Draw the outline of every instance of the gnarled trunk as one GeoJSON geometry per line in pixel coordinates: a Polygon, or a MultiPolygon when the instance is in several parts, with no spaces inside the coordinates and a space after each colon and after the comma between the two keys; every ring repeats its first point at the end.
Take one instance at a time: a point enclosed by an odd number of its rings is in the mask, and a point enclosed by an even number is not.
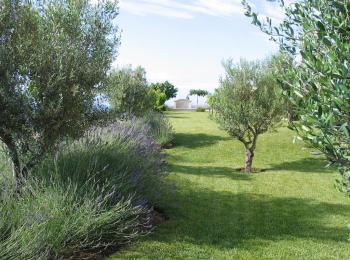
{"type": "Polygon", "coordinates": [[[251,173],[252,171],[252,164],[254,156],[254,150],[250,148],[247,148],[246,146],[245,157],[245,166],[244,171],[247,173],[251,173]]]}
{"type": "Polygon", "coordinates": [[[18,148],[14,139],[10,134],[3,132],[5,131],[0,131],[0,140],[6,145],[8,152],[10,158],[12,162],[12,166],[13,176],[15,181],[16,187],[16,192],[20,192],[28,176],[29,171],[37,164],[44,154],[43,151],[25,164],[21,161],[20,156],[18,149],[18,148]]]}
{"type": "Polygon", "coordinates": [[[26,176],[22,176],[24,172],[26,175],[26,170],[22,169],[20,160],[16,145],[11,136],[6,134],[2,134],[1,138],[7,147],[12,164],[13,175],[16,183],[16,190],[19,191],[24,182],[24,180],[26,176]]]}
{"type": "Polygon", "coordinates": [[[294,113],[291,105],[289,105],[287,111],[288,123],[291,124],[293,123],[294,117],[294,113]]]}

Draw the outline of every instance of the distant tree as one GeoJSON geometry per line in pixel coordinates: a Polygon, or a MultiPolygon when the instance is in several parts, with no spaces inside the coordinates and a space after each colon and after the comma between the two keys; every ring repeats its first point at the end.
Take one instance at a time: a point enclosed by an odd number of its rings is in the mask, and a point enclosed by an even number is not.
{"type": "Polygon", "coordinates": [[[214,96],[212,95],[208,95],[207,98],[207,102],[210,108],[210,112],[213,113],[213,108],[214,100],[214,96]]]}
{"type": "Polygon", "coordinates": [[[349,100],[350,94],[350,42],[349,37],[350,27],[349,10],[350,6],[348,0],[318,0],[298,1],[286,6],[282,0],[275,0],[281,4],[284,15],[283,23],[274,25],[269,18],[261,20],[256,12],[252,8],[247,1],[243,1],[246,11],[246,15],[252,18],[252,22],[279,44],[281,51],[298,61],[292,72],[297,76],[291,82],[289,77],[281,75],[282,87],[293,105],[293,109],[301,119],[293,123],[293,127],[302,139],[325,154],[330,162],[336,164],[339,168],[342,179],[338,182],[344,190],[350,193],[350,104],[349,100]]]}
{"type": "Polygon", "coordinates": [[[203,97],[208,95],[209,93],[208,91],[199,89],[191,89],[189,93],[190,96],[194,96],[193,95],[197,96],[197,108],[198,106],[198,97],[201,96],[203,97]]]}
{"type": "Polygon", "coordinates": [[[147,112],[153,109],[155,101],[155,95],[151,92],[147,82],[145,69],[139,66],[134,69],[130,66],[122,68],[113,70],[110,74],[107,81],[105,93],[110,103],[112,110],[116,112],[121,115],[132,116],[141,116],[147,112]]]}
{"type": "Polygon", "coordinates": [[[93,104],[96,90],[100,88],[113,59],[119,40],[116,34],[117,28],[113,19],[117,16],[117,5],[109,1],[100,1],[97,6],[88,1],[46,0],[27,1],[22,0],[0,0],[0,140],[6,145],[8,153],[13,163],[14,175],[19,188],[31,169],[63,138],[68,136],[75,137],[80,136],[90,125],[94,117],[93,104]]]}
{"type": "Polygon", "coordinates": [[[150,90],[154,96],[154,110],[159,112],[164,111],[165,111],[166,107],[165,106],[165,102],[167,101],[167,97],[165,93],[164,93],[159,90],[150,89],[150,90]]]}
{"type": "Polygon", "coordinates": [[[175,98],[178,91],[178,89],[173,85],[170,82],[166,81],[162,83],[152,83],[150,86],[151,89],[157,90],[163,93],[165,93],[166,97],[166,100],[168,100],[172,98],[175,98]]]}
{"type": "Polygon", "coordinates": [[[223,63],[226,73],[225,77],[221,79],[221,83],[219,88],[215,92],[212,99],[212,105],[215,110],[214,117],[223,129],[227,131],[232,137],[236,138],[244,144],[246,157],[245,160],[245,172],[252,172],[252,164],[258,136],[273,127],[281,120],[283,112],[282,106],[283,102],[280,89],[277,85],[272,73],[269,61],[259,62],[249,62],[245,60],[241,60],[239,64],[234,64],[232,60],[228,60],[223,63]]]}

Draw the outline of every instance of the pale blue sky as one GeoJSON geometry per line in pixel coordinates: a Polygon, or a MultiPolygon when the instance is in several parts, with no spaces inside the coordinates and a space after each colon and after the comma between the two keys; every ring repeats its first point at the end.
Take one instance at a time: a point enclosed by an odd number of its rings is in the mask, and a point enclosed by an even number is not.
{"type": "MultiPolygon", "coordinates": [[[[222,60],[230,57],[237,61],[241,58],[254,59],[260,59],[277,51],[277,45],[272,42],[251,23],[249,18],[245,17],[239,0],[120,0],[120,12],[118,23],[122,32],[121,44],[115,66],[130,64],[134,66],[140,65],[146,69],[149,82],[155,82],[168,80],[179,89],[178,98],[185,98],[190,88],[198,88],[205,89],[211,92],[218,86],[220,76],[223,72],[221,64],[222,60]]],[[[278,6],[265,0],[250,1],[260,13],[272,17],[276,20],[281,19],[281,13],[278,6]]]]}

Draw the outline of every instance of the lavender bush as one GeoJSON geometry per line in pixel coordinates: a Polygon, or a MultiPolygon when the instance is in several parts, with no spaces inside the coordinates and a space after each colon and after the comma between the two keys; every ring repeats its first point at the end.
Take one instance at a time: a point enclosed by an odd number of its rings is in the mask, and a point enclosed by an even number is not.
{"type": "MultiPolygon", "coordinates": [[[[56,154],[54,160],[50,159],[48,163],[44,163],[40,171],[43,177],[47,177],[47,172],[52,172],[56,171],[55,178],[64,183],[71,182],[78,184],[87,180],[92,180],[97,183],[104,186],[108,185],[117,190],[122,196],[136,191],[140,194],[147,196],[152,192],[148,187],[155,185],[154,182],[160,181],[164,175],[163,156],[160,145],[156,143],[150,134],[150,126],[135,118],[127,121],[122,121],[116,122],[106,127],[96,127],[87,132],[85,136],[77,141],[64,143],[56,154]]],[[[84,193],[84,187],[80,188],[84,193]]]]}
{"type": "Polygon", "coordinates": [[[143,124],[145,124],[149,125],[150,129],[149,130],[149,135],[153,137],[156,142],[160,144],[162,146],[170,145],[174,138],[174,131],[172,126],[167,118],[163,113],[155,112],[151,112],[144,115],[144,116],[141,120],[143,124]]]}
{"type": "Polygon", "coordinates": [[[0,196],[0,259],[15,259],[82,258],[91,257],[109,248],[119,247],[150,231],[150,221],[151,205],[155,205],[160,192],[164,175],[163,158],[160,145],[156,143],[150,135],[150,125],[142,123],[136,119],[124,122],[117,122],[107,127],[97,127],[86,133],[84,137],[77,141],[62,143],[60,148],[56,154],[47,158],[36,170],[35,179],[30,179],[19,198],[8,185],[1,185],[0,196]]]}

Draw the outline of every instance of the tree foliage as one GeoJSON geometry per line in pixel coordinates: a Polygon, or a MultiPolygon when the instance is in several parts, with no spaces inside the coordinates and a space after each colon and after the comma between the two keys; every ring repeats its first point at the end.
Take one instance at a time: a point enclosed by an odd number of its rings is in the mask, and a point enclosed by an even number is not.
{"type": "MultiPolygon", "coordinates": [[[[294,107],[288,96],[288,92],[286,91],[289,87],[290,83],[295,81],[296,74],[295,73],[295,65],[293,60],[290,56],[282,52],[280,52],[271,57],[271,63],[273,71],[273,74],[278,84],[286,84],[286,86],[283,86],[282,89],[285,95],[283,95],[286,115],[288,119],[289,124],[292,125],[294,121],[298,120],[298,114],[294,111],[294,107]],[[288,79],[288,81],[282,80],[284,79],[288,79]]],[[[294,100],[298,102],[300,101],[294,100]]]]}
{"type": "Polygon", "coordinates": [[[130,66],[128,66],[123,68],[114,70],[109,75],[106,86],[106,94],[110,103],[112,110],[116,112],[121,115],[122,114],[128,116],[142,116],[147,112],[153,109],[155,102],[155,93],[151,91],[148,85],[144,68],[139,66],[134,69],[130,66]]]}
{"type": "Polygon", "coordinates": [[[150,90],[152,95],[154,96],[154,110],[160,112],[160,111],[164,111],[166,110],[165,103],[167,101],[167,97],[165,93],[160,91],[161,90],[153,89],[151,88],[150,90]]]}
{"type": "Polygon", "coordinates": [[[166,96],[166,100],[168,100],[172,98],[175,98],[178,91],[178,90],[174,85],[167,81],[166,81],[162,83],[153,83],[149,86],[153,89],[160,92],[164,93],[166,96]]]}
{"type": "Polygon", "coordinates": [[[208,104],[210,108],[209,109],[210,112],[213,113],[214,96],[212,95],[208,95],[207,98],[207,104],[208,104]]]}
{"type": "Polygon", "coordinates": [[[200,89],[191,89],[189,93],[189,95],[203,96],[203,97],[209,94],[208,91],[200,89]]]}
{"type": "Polygon", "coordinates": [[[349,181],[350,177],[350,128],[349,124],[350,114],[350,40],[349,36],[350,26],[349,12],[350,8],[350,2],[342,0],[311,0],[297,2],[288,6],[284,6],[283,1],[279,1],[284,9],[285,15],[284,22],[274,27],[268,17],[266,22],[259,20],[257,15],[246,1],[244,4],[246,8],[246,15],[253,18],[253,23],[258,26],[280,44],[280,49],[285,53],[298,61],[293,71],[295,78],[292,82],[288,77],[282,77],[281,82],[294,107],[294,111],[300,116],[300,120],[294,123],[293,127],[301,138],[324,153],[330,161],[340,166],[340,172],[343,177],[340,183],[345,190],[350,191],[349,181]]]}
{"type": "Polygon", "coordinates": [[[100,88],[114,56],[119,40],[116,33],[117,27],[113,21],[117,14],[117,5],[109,1],[101,1],[95,5],[86,0],[71,1],[67,0],[38,0],[34,1],[16,0],[11,1],[0,0],[0,139],[6,146],[14,165],[14,170],[17,181],[24,178],[30,169],[38,163],[42,156],[63,138],[69,136],[77,137],[88,127],[94,116],[93,102],[96,89],[100,88]]]}
{"type": "Polygon", "coordinates": [[[252,164],[258,136],[273,127],[276,123],[280,121],[283,114],[283,109],[281,109],[283,102],[282,96],[273,76],[272,69],[268,61],[260,62],[250,62],[242,59],[238,64],[234,64],[231,59],[223,63],[226,73],[225,77],[221,79],[221,85],[215,92],[211,100],[212,106],[215,110],[214,117],[223,129],[227,131],[230,135],[243,143],[246,149],[245,172],[252,172],[252,164]]]}
{"type": "Polygon", "coordinates": [[[208,95],[209,93],[208,91],[200,89],[191,89],[189,93],[190,97],[191,96],[195,95],[197,98],[197,109],[198,107],[198,97],[200,96],[204,97],[208,95]]]}

